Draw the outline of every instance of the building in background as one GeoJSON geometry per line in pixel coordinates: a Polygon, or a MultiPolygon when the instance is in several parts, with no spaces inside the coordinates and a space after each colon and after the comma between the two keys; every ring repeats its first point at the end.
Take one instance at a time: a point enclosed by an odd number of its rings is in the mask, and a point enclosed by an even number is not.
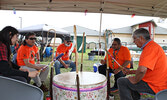
{"type": "Polygon", "coordinates": [[[108,34],[108,44],[110,44],[113,42],[110,40],[116,37],[119,37],[121,40],[123,45],[127,46],[132,45],[134,45],[132,38],[132,35],[133,31],[139,28],[146,28],[150,33],[151,39],[152,39],[156,42],[162,46],[163,46],[167,45],[167,28],[164,28],[157,25],[153,20],[148,20],[150,21],[147,21],[135,24],[134,25],[121,28],[115,29],[110,29],[112,30],[108,29],[107,31],[110,31],[110,34],[108,34]]]}

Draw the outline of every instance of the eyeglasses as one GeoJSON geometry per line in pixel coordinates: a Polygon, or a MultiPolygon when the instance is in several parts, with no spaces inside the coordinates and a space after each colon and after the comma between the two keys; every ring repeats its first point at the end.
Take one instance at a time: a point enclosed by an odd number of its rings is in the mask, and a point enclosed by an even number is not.
{"type": "Polygon", "coordinates": [[[31,40],[36,40],[36,38],[28,38],[31,40]]]}

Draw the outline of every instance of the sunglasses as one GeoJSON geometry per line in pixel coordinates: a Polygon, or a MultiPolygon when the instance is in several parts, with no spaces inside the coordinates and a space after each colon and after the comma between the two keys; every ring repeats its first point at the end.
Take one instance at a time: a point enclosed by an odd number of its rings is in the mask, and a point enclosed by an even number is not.
{"type": "Polygon", "coordinates": [[[72,41],[67,41],[67,43],[71,42],[72,41]]]}
{"type": "Polygon", "coordinates": [[[36,38],[28,38],[31,40],[36,40],[36,38]]]}

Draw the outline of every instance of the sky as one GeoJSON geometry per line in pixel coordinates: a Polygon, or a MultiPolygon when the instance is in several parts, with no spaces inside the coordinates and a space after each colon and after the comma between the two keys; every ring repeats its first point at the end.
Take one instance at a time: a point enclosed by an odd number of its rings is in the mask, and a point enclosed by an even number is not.
{"type": "MultiPolygon", "coordinates": [[[[9,25],[14,27],[18,28],[18,29],[22,27],[22,28],[34,25],[43,24],[53,25],[54,26],[60,28],[76,25],[77,25],[91,29],[95,30],[100,31],[100,13],[83,13],[65,12],[55,12],[31,11],[15,11],[15,13],[14,15],[14,11],[10,10],[11,11],[4,10],[0,10],[0,30],[4,27],[9,25]]],[[[156,23],[157,22],[159,18],[157,17],[150,17],[138,16],[134,16],[132,19],[131,15],[125,15],[107,14],[102,14],[102,22],[101,27],[102,25],[102,31],[106,29],[112,29],[124,27],[128,26],[142,22],[153,19],[156,23]]],[[[167,26],[167,21],[165,21],[162,26],[167,26]]]]}

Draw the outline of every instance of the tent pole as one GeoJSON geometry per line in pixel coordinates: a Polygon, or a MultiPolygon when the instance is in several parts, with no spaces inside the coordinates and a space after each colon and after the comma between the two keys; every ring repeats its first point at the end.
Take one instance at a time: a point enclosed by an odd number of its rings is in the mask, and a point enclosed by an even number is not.
{"type": "Polygon", "coordinates": [[[99,35],[99,43],[98,56],[98,62],[100,62],[99,58],[99,54],[101,47],[101,42],[100,44],[101,39],[100,41],[101,36],[101,32],[102,22],[102,17],[103,9],[101,7],[100,12],[100,22],[99,35]]]}

